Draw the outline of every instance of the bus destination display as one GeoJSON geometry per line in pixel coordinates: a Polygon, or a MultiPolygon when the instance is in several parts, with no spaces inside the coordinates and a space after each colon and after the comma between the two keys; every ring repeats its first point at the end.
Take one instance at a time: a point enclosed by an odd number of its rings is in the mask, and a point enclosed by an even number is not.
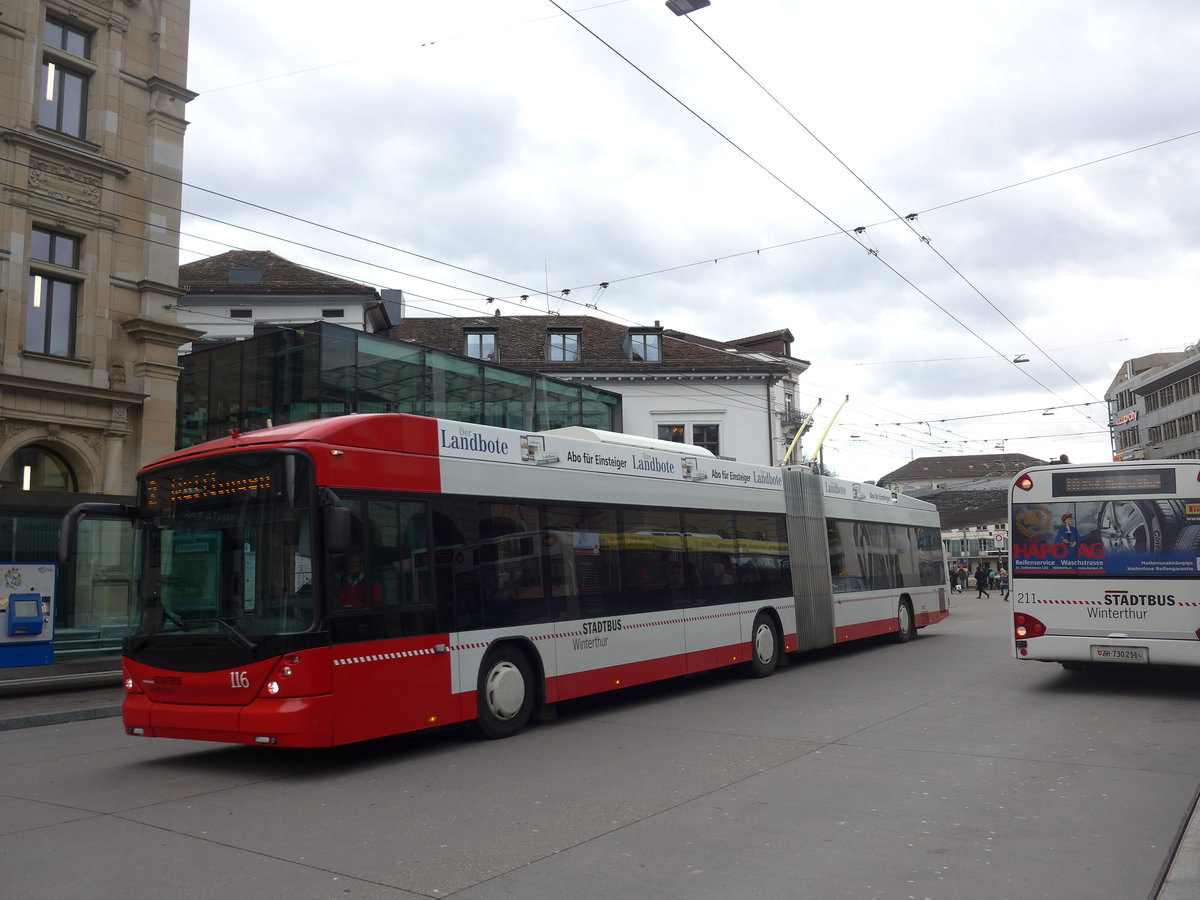
{"type": "Polygon", "coordinates": [[[152,507],[185,503],[190,501],[211,500],[239,494],[253,493],[269,489],[272,481],[270,474],[248,475],[210,471],[168,476],[164,478],[146,478],[144,485],[146,503],[152,507]]]}
{"type": "Polygon", "coordinates": [[[1176,490],[1175,470],[1171,468],[1136,468],[1052,472],[1052,495],[1056,497],[1158,494],[1173,494],[1176,490]]]}

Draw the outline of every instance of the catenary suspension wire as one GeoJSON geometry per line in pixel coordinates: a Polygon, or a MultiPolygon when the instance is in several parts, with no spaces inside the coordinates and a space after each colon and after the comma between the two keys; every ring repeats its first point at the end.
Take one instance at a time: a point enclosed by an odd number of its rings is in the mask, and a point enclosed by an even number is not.
{"type": "MultiPolygon", "coordinates": [[[[739,153],[845,235],[852,240],[953,321],[1000,357],[1007,358],[985,338],[939,303],[881,256],[878,251],[864,244],[856,235],[842,226],[764,164],[743,148],[594,31],[565,9],[555,0],[547,0],[554,6],[628,65],[640,74],[739,153]]],[[[1025,369],[1018,368],[1022,375],[1039,386],[1045,392],[1065,403],[1069,402],[1025,369]]]]}
{"type": "Polygon", "coordinates": [[[689,23],[707,39],[795,123],[802,129],[883,205],[968,286],[1011,326],[1074,383],[1094,399],[1099,399],[1083,385],[974,284],[963,272],[946,258],[913,224],[916,215],[903,216],[802,121],[757,78],[751,73],[700,25],[694,16],[685,16],[689,23]]]}

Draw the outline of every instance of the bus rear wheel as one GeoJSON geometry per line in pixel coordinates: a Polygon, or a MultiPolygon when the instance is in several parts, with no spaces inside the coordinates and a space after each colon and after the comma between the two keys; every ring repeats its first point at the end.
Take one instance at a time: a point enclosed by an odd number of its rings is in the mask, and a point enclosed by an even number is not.
{"type": "Polygon", "coordinates": [[[897,643],[906,643],[915,635],[915,627],[912,609],[907,600],[901,600],[898,605],[897,614],[897,631],[892,634],[892,639],[897,643]]]}
{"type": "Polygon", "coordinates": [[[753,676],[759,678],[769,676],[778,665],[780,643],[778,631],[772,616],[761,612],[755,618],[752,630],[751,641],[750,671],[753,676]]]}
{"type": "Polygon", "coordinates": [[[483,735],[492,739],[506,738],[516,734],[524,728],[531,718],[536,694],[529,662],[524,654],[512,647],[500,647],[489,653],[480,669],[477,686],[477,727],[483,735]]]}

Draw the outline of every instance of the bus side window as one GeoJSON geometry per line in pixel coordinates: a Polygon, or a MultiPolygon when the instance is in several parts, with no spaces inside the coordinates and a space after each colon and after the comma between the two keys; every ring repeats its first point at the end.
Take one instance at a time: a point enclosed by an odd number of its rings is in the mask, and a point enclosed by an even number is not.
{"type": "Polygon", "coordinates": [[[621,566],[620,543],[615,510],[594,507],[549,506],[544,510],[547,544],[547,557],[549,585],[553,604],[552,613],[556,621],[569,620],[625,611],[621,590],[621,566]]]}

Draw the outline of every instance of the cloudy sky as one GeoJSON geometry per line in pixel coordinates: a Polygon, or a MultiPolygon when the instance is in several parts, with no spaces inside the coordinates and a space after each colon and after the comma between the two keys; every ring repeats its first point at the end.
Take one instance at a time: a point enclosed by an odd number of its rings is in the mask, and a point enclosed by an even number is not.
{"type": "Polygon", "coordinates": [[[363,0],[346,9],[308,0],[206,0],[193,3],[186,147],[182,263],[237,248],[269,249],[301,264],[407,294],[411,315],[466,315],[501,308],[504,314],[559,312],[674,328],[722,340],[788,327],[796,337],[793,353],[813,364],[802,380],[802,408],[821,402],[812,432],[818,437],[848,394],[824,446],[824,462],[844,477],[873,480],[918,456],[1007,451],[1096,463],[1110,458],[1104,393],[1123,360],[1200,341],[1196,277],[1200,254],[1199,19],[1190,0],[1014,0],[1005,4],[879,0],[819,4],[793,0],[718,0],[689,17],[677,17],[656,0],[363,0]]]}

